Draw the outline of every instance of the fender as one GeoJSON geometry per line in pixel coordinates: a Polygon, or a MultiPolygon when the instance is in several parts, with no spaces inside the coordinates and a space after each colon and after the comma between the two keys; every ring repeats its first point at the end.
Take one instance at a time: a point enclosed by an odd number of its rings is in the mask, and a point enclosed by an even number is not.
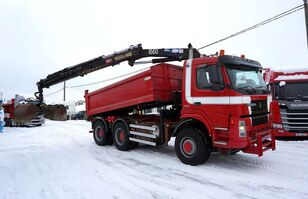
{"type": "Polygon", "coordinates": [[[114,127],[117,122],[123,122],[126,127],[129,133],[129,126],[128,122],[124,119],[123,118],[119,118],[117,119],[116,119],[112,125],[112,133],[114,131],[114,127]]]}
{"type": "Polygon", "coordinates": [[[103,122],[103,123],[105,127],[105,131],[108,132],[108,127],[107,123],[104,119],[100,117],[96,117],[92,122],[92,130],[94,125],[97,121],[99,121],[103,122]]]}
{"type": "Polygon", "coordinates": [[[172,136],[176,136],[177,132],[185,123],[195,121],[201,122],[206,128],[208,131],[209,136],[211,136],[213,132],[213,126],[210,121],[206,121],[204,118],[197,114],[185,114],[181,117],[183,118],[181,121],[174,130],[172,134],[172,136]]]}
{"type": "Polygon", "coordinates": [[[176,136],[178,130],[181,126],[187,122],[191,122],[195,120],[192,118],[186,118],[182,120],[181,120],[179,124],[178,122],[178,124],[174,130],[173,129],[172,137],[176,136]]]}

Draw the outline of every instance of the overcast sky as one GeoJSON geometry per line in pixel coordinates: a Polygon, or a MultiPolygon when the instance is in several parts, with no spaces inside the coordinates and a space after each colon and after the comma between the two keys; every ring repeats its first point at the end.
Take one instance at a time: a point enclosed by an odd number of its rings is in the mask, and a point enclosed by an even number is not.
{"type": "MultiPolygon", "coordinates": [[[[109,1],[92,0],[0,0],[0,90],[7,100],[17,94],[22,94],[31,97],[36,90],[36,82],[50,74],[64,68],[101,55],[106,55],[142,42],[144,48],[155,48],[186,47],[190,42],[197,48],[245,28],[303,3],[303,0],[232,0],[215,0],[158,0],[152,1],[132,0],[126,1],[115,0],[109,1]]],[[[293,14],[257,29],[200,51],[204,54],[211,54],[225,48],[226,54],[236,55],[245,54],[247,58],[258,60],[265,67],[288,68],[308,68],[308,59],[304,15],[304,11],[302,10],[293,14]]],[[[140,65],[131,67],[125,63],[114,67],[101,70],[83,77],[76,78],[67,82],[68,86],[84,84],[111,78],[145,67],[140,65]]],[[[92,91],[105,85],[105,83],[87,87],[67,89],[67,100],[74,100],[83,99],[84,89],[92,91]]],[[[62,92],[46,97],[47,102],[56,102],[62,100],[62,92]]],[[[46,96],[62,88],[63,83],[44,90],[46,96]]]]}

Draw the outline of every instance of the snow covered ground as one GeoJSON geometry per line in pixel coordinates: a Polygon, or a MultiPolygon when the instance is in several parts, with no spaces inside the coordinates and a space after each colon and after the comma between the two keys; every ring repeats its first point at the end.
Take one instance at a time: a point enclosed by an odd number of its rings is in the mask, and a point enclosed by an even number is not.
{"type": "Polygon", "coordinates": [[[195,167],[182,164],[177,158],[172,145],[161,147],[140,146],[136,149],[128,152],[120,152],[113,146],[100,147],[95,144],[92,137],[88,132],[90,128],[90,123],[83,121],[75,121],[57,122],[47,120],[45,126],[34,128],[6,128],[4,133],[0,135],[0,198],[28,199],[43,198],[55,199],[60,198],[179,198],[301,198],[308,199],[308,141],[290,142],[278,141],[276,151],[267,151],[261,159],[256,156],[240,153],[233,156],[223,156],[213,153],[207,163],[195,167]]]}

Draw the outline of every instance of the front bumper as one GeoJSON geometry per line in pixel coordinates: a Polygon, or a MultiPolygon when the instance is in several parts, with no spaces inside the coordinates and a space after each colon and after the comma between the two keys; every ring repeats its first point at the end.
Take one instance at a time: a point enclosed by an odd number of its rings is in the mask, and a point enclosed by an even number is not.
{"type": "Polygon", "coordinates": [[[12,126],[20,126],[31,127],[40,126],[44,124],[45,122],[45,117],[44,119],[43,115],[40,115],[35,118],[29,121],[25,122],[15,122],[13,119],[12,124],[12,126]]]}
{"type": "Polygon", "coordinates": [[[245,153],[249,153],[258,155],[259,157],[263,155],[263,151],[264,152],[271,149],[274,150],[276,149],[275,136],[270,129],[269,130],[262,132],[256,133],[256,138],[250,141],[250,142],[249,146],[241,150],[245,153]]]}
{"type": "Polygon", "coordinates": [[[304,132],[300,133],[287,131],[288,130],[278,129],[273,129],[273,133],[275,136],[276,137],[286,137],[284,138],[291,137],[306,137],[308,140],[308,132],[304,132]]]}

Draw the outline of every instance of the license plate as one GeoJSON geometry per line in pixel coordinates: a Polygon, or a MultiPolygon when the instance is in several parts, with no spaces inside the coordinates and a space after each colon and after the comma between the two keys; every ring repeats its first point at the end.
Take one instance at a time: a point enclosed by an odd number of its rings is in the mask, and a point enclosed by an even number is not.
{"type": "Polygon", "coordinates": [[[308,136],[308,133],[297,133],[296,136],[308,136]]]}

